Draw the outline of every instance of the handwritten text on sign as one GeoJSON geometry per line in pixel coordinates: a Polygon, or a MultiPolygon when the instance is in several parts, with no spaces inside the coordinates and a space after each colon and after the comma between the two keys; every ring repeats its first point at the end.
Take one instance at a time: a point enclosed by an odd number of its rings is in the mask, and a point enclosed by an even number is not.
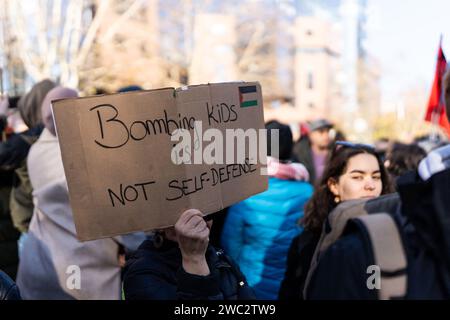
{"type": "Polygon", "coordinates": [[[264,129],[263,111],[261,89],[258,83],[244,83],[243,82],[192,86],[181,89],[170,88],[64,100],[53,102],[53,110],[78,238],[82,240],[97,239],[136,231],[153,229],[173,225],[184,209],[195,207],[207,215],[267,189],[267,177],[260,174],[261,164],[261,155],[253,152],[252,148],[261,149],[259,130],[264,129]],[[228,140],[227,134],[231,130],[236,134],[228,140]],[[227,156],[236,151],[236,159],[227,156]],[[242,144],[246,146],[245,151],[240,150],[242,144]]]}

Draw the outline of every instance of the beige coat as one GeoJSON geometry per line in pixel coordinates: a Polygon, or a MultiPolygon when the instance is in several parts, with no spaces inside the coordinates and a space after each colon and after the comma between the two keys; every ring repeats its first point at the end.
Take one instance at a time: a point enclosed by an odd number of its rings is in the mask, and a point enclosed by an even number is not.
{"type": "Polygon", "coordinates": [[[133,251],[144,239],[144,234],[136,234],[120,237],[84,242],[79,242],[76,238],[76,233],[69,201],[67,185],[65,178],[58,140],[45,128],[38,141],[32,146],[28,158],[28,166],[31,183],[33,187],[33,199],[35,207],[29,230],[29,236],[25,243],[20,259],[17,283],[24,299],[120,299],[121,286],[118,256],[118,242],[133,251]],[[77,274],[81,275],[78,287],[77,274]]]}

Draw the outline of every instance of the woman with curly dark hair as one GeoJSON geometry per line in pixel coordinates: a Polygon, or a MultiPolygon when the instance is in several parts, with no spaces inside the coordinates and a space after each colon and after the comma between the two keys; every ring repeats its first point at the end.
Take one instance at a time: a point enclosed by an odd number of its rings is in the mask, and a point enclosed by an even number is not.
{"type": "Polygon", "coordinates": [[[388,149],[385,162],[384,163],[385,166],[392,179],[396,179],[409,171],[417,170],[418,167],[421,160],[426,157],[427,154],[423,148],[418,145],[414,144],[405,144],[396,142],[388,149]]]}
{"type": "Polygon", "coordinates": [[[286,274],[279,295],[279,299],[300,299],[306,277],[315,248],[319,240],[323,225],[329,213],[342,201],[366,198],[372,198],[393,192],[393,188],[388,174],[381,160],[373,147],[368,145],[337,141],[334,149],[320,182],[317,186],[313,195],[305,207],[305,214],[300,223],[306,229],[299,237],[293,240],[289,253],[286,274]]]}

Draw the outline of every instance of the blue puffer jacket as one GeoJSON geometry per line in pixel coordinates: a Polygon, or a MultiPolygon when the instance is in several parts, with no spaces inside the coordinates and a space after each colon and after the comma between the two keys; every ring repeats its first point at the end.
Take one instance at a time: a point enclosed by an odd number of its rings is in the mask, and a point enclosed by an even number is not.
{"type": "Polygon", "coordinates": [[[237,263],[246,277],[249,284],[253,288],[258,299],[277,299],[280,284],[285,274],[287,255],[292,239],[303,230],[298,225],[299,218],[303,216],[303,207],[312,194],[313,188],[309,183],[297,181],[282,180],[271,176],[269,180],[269,186],[267,191],[251,197],[229,208],[229,212],[223,230],[221,240],[223,248],[237,263]]]}

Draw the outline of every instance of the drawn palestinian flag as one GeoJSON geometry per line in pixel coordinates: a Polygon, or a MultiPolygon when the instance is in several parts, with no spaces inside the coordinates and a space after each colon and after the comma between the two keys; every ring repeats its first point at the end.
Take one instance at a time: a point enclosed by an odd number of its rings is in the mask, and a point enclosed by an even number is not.
{"type": "Polygon", "coordinates": [[[256,86],[242,86],[244,87],[239,87],[239,96],[240,106],[241,108],[248,107],[256,106],[258,105],[257,100],[257,91],[256,86]]]}

